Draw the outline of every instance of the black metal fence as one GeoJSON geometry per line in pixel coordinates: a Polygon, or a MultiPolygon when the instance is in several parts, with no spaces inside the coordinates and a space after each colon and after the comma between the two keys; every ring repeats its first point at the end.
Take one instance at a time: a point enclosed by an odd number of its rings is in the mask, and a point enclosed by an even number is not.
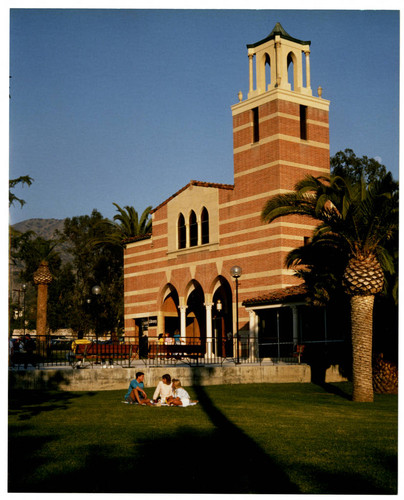
{"type": "Polygon", "coordinates": [[[276,341],[269,338],[259,338],[246,337],[224,341],[213,339],[207,341],[195,338],[170,344],[160,343],[152,339],[143,338],[135,341],[126,342],[88,338],[82,340],[66,338],[49,338],[44,341],[36,340],[30,350],[16,339],[10,345],[9,366],[16,369],[54,367],[90,368],[119,366],[126,367],[142,365],[146,366],[189,365],[193,366],[234,364],[281,363],[293,364],[310,362],[314,357],[325,356],[338,358],[345,346],[342,340],[307,341],[300,344],[276,341]]]}

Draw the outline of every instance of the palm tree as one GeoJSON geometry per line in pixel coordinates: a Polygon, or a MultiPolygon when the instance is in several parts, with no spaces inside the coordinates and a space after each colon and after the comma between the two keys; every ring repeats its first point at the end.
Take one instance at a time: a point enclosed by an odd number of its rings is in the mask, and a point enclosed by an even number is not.
{"type": "Polygon", "coordinates": [[[33,281],[37,288],[37,310],[36,333],[40,351],[42,351],[41,345],[45,343],[46,339],[47,319],[48,285],[52,282],[53,277],[49,267],[55,271],[59,269],[61,261],[59,254],[55,251],[55,247],[59,244],[59,240],[46,240],[40,236],[34,237],[35,233],[31,231],[23,234],[13,231],[11,240],[12,242],[12,250],[10,254],[12,262],[23,265],[24,269],[20,273],[20,277],[27,282],[33,281]]]}
{"type": "Polygon", "coordinates": [[[131,206],[126,206],[122,209],[118,204],[114,203],[113,204],[117,209],[118,213],[113,217],[113,221],[105,219],[100,222],[100,225],[103,230],[104,234],[101,238],[96,238],[92,240],[93,245],[97,245],[101,243],[110,243],[114,245],[123,246],[129,240],[136,237],[145,235],[151,232],[152,222],[150,218],[149,218],[152,207],[150,206],[145,209],[139,218],[137,211],[131,206]]]}
{"type": "Polygon", "coordinates": [[[392,257],[386,249],[385,244],[394,237],[398,229],[398,192],[397,185],[389,173],[379,180],[367,185],[363,179],[353,183],[345,178],[337,176],[329,178],[308,176],[296,184],[294,192],[277,195],[268,200],[262,211],[262,219],[268,223],[280,217],[291,215],[307,216],[319,222],[313,233],[313,240],[318,247],[333,249],[346,257],[341,278],[345,292],[350,296],[351,310],[351,327],[353,358],[353,401],[373,402],[372,366],[373,307],[375,295],[382,291],[384,284],[384,271],[394,272],[392,257]]]}
{"type": "Polygon", "coordinates": [[[10,190],[13,188],[17,185],[19,184],[31,186],[33,180],[30,176],[26,175],[25,176],[21,176],[15,179],[10,179],[9,182],[9,206],[14,205],[15,202],[19,202],[22,208],[25,203],[25,200],[19,198],[10,190]]]}

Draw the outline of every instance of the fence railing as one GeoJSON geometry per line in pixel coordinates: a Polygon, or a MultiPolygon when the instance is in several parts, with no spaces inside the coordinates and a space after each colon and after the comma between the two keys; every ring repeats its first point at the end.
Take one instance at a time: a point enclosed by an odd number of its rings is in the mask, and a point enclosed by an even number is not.
{"type": "Polygon", "coordinates": [[[343,340],[328,340],[312,341],[308,340],[303,343],[273,341],[269,338],[260,338],[244,337],[237,342],[236,338],[224,341],[216,339],[202,340],[198,338],[188,339],[169,344],[150,340],[137,339],[133,342],[107,341],[101,341],[94,338],[87,338],[83,341],[72,338],[56,339],[48,339],[44,341],[36,341],[33,349],[26,349],[24,345],[19,346],[17,341],[10,349],[9,363],[11,367],[20,369],[34,366],[38,368],[47,367],[69,366],[73,368],[90,367],[111,367],[116,365],[124,367],[129,367],[141,364],[147,366],[162,366],[182,364],[194,366],[207,365],[224,365],[230,363],[250,364],[263,363],[297,363],[306,362],[313,354],[322,355],[317,351],[330,352],[340,351],[343,346],[343,340]]]}

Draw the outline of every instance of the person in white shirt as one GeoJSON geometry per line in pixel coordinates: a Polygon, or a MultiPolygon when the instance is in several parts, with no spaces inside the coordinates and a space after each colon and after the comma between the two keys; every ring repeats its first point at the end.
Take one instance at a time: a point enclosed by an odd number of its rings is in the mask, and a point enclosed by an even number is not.
{"type": "Polygon", "coordinates": [[[180,380],[176,379],[173,379],[173,385],[172,383],[173,392],[173,396],[167,399],[167,403],[171,406],[181,406],[185,407],[190,405],[190,403],[198,403],[198,400],[192,400],[186,390],[182,388],[180,380]]]}
{"type": "Polygon", "coordinates": [[[171,396],[172,396],[172,391],[171,376],[168,374],[162,375],[162,379],[158,384],[154,393],[153,398],[153,400],[156,404],[159,398],[160,399],[160,403],[166,403],[166,399],[171,396]]]}

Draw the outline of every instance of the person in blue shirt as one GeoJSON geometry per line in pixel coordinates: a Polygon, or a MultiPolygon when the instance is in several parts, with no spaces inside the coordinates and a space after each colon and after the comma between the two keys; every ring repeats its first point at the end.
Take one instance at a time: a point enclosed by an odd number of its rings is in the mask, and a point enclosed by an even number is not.
{"type": "Polygon", "coordinates": [[[130,404],[134,404],[137,403],[141,405],[147,405],[151,406],[152,404],[145,391],[144,390],[144,372],[136,372],[136,378],[131,381],[127,392],[125,396],[125,401],[130,404]]]}

